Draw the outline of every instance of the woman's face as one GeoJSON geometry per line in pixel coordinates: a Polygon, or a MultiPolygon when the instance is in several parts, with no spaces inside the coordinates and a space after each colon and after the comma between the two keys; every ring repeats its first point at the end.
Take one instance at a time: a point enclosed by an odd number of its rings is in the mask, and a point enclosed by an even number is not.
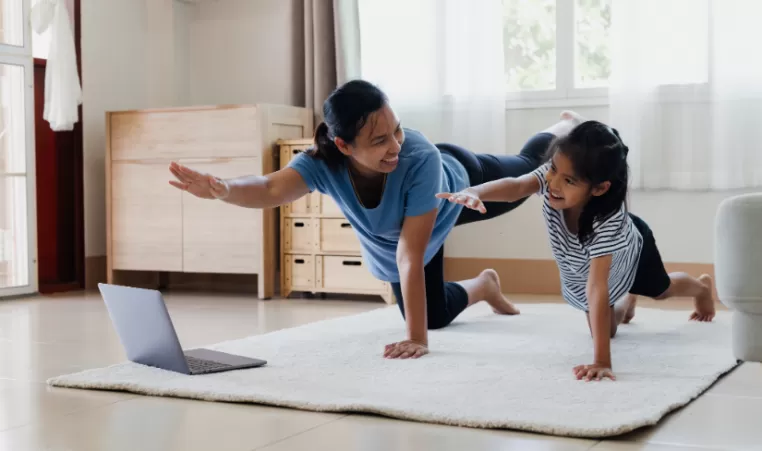
{"type": "Polygon", "coordinates": [[[370,114],[366,122],[360,130],[353,143],[347,143],[339,137],[334,141],[342,153],[352,160],[356,168],[363,172],[390,173],[396,168],[399,162],[399,155],[404,138],[404,133],[401,127],[400,122],[391,107],[386,104],[381,108],[370,114]]]}

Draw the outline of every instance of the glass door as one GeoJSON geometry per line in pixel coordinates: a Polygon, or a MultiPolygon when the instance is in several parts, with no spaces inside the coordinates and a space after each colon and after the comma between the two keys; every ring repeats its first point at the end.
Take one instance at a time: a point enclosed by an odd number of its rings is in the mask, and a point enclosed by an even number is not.
{"type": "Polygon", "coordinates": [[[0,0],[0,298],[15,295],[33,293],[37,291],[34,156],[33,62],[28,22],[29,0],[0,0]]]}

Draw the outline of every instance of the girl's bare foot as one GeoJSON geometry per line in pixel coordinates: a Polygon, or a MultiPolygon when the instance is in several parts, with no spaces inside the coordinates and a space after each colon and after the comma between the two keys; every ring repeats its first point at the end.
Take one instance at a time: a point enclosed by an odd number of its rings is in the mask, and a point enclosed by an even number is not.
{"type": "Polygon", "coordinates": [[[713,298],[713,281],[710,275],[704,274],[699,277],[698,280],[705,288],[702,293],[694,298],[695,311],[694,311],[689,319],[704,322],[712,321],[716,313],[715,308],[715,302],[713,298]]]}
{"type": "Polygon", "coordinates": [[[484,300],[490,305],[496,314],[511,315],[515,315],[520,313],[519,309],[508,300],[502,293],[498,274],[492,269],[488,269],[483,271],[477,278],[484,284],[485,290],[485,296],[484,300]]]}

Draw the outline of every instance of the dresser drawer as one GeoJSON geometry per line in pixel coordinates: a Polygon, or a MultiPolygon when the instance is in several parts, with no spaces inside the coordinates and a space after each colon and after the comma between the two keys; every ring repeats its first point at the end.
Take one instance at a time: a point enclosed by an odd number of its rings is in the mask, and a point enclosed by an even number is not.
{"type": "Polygon", "coordinates": [[[320,223],[319,231],[320,243],[319,247],[322,252],[359,252],[361,249],[359,240],[351,224],[345,219],[323,218],[319,219],[320,223]]]}
{"type": "Polygon", "coordinates": [[[110,212],[111,216],[111,244],[110,255],[112,268],[120,270],[167,271],[183,271],[183,213],[182,202],[183,192],[175,189],[166,182],[168,172],[165,164],[113,162],[110,168],[111,180],[110,212]]]}
{"type": "MultiPolygon", "coordinates": [[[[208,158],[211,152],[216,158],[258,156],[262,154],[260,133],[266,133],[261,127],[261,117],[256,106],[244,106],[240,107],[210,107],[167,110],[117,112],[109,114],[111,161],[152,159],[169,160],[184,158],[208,158]]],[[[262,175],[262,168],[258,167],[256,172],[248,175],[262,175]]]]}
{"type": "Polygon", "coordinates": [[[293,290],[310,290],[315,288],[315,269],[314,260],[311,255],[295,255],[286,255],[284,261],[285,273],[285,283],[287,288],[293,290]]]}
{"type": "Polygon", "coordinates": [[[295,251],[310,252],[314,250],[316,243],[316,238],[315,223],[313,219],[309,218],[285,218],[283,235],[284,243],[284,250],[288,252],[295,251]]]}
{"type": "Polygon", "coordinates": [[[356,290],[362,292],[380,292],[386,290],[386,284],[373,276],[367,268],[361,257],[323,256],[316,256],[316,282],[317,287],[326,291],[335,290],[338,292],[342,292],[346,290],[356,290]]]}
{"type": "Polygon", "coordinates": [[[329,217],[344,217],[343,213],[336,202],[329,196],[316,191],[311,193],[310,200],[311,212],[320,216],[329,217]]]}
{"type": "Polygon", "coordinates": [[[294,158],[300,153],[310,148],[312,144],[302,144],[298,145],[280,145],[280,167],[283,168],[287,167],[289,162],[294,158]]]}
{"type": "Polygon", "coordinates": [[[310,214],[311,210],[310,200],[312,196],[310,195],[306,195],[289,204],[284,205],[284,213],[286,216],[299,215],[306,215],[310,214]]]}
{"type": "MultiPolygon", "coordinates": [[[[210,202],[196,197],[186,192],[182,192],[182,212],[183,272],[244,274],[259,273],[262,265],[261,258],[263,251],[263,210],[241,208],[222,202],[210,202]]],[[[261,163],[260,158],[241,158],[226,160],[180,160],[180,163],[205,173],[209,173],[225,179],[243,176],[254,172],[261,163]]]]}
{"type": "Polygon", "coordinates": [[[329,196],[320,194],[316,202],[314,202],[313,212],[318,213],[323,216],[336,217],[343,217],[343,213],[336,202],[329,196]]]}

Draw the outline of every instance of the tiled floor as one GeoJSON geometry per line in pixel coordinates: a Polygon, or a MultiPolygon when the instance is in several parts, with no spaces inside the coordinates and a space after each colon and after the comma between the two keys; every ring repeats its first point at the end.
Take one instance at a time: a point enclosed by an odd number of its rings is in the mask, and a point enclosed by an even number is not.
{"type": "MultiPolygon", "coordinates": [[[[653,428],[608,441],[569,439],[505,431],[457,428],[357,415],[322,414],[266,407],[135,396],[130,394],[48,388],[43,382],[50,376],[121,362],[125,358],[101,301],[96,293],[0,301],[0,451],[181,450],[254,450],[285,451],[308,449],[312,451],[357,450],[447,450],[638,451],[762,450],[762,365],[745,364],[716,384],[708,393],[653,428]]],[[[384,307],[380,301],[280,300],[261,302],[243,296],[184,294],[167,294],[167,303],[184,347],[193,347],[384,307]]],[[[548,302],[554,299],[521,296],[513,298],[518,302],[548,302]]],[[[659,304],[665,308],[688,308],[685,300],[659,304]]]]}

